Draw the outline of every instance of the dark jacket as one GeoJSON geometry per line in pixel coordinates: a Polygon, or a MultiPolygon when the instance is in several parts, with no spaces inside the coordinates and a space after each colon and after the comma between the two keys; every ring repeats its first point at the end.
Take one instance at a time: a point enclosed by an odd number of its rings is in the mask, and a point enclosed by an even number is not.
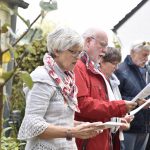
{"type": "MultiPolygon", "coordinates": [[[[131,100],[146,86],[146,82],[142,76],[142,74],[140,71],[139,67],[134,64],[133,63],[131,58],[129,54],[125,59],[124,62],[120,64],[118,69],[117,69],[115,73],[120,81],[120,83],[119,88],[123,99],[126,100],[131,100]]],[[[126,132],[135,133],[150,133],[150,109],[142,109],[141,111],[136,114],[134,119],[131,123],[131,128],[126,132]]]]}

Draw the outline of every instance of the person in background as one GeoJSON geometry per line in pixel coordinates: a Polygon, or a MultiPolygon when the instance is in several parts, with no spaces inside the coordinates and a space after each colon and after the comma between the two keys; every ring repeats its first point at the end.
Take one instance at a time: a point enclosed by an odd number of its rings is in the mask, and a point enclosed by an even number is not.
{"type": "MultiPolygon", "coordinates": [[[[137,41],[139,42],[134,42],[132,46],[130,51],[130,55],[127,55],[124,61],[119,66],[115,73],[120,81],[120,83],[119,88],[123,99],[130,101],[146,86],[147,82],[147,77],[144,67],[147,61],[148,61],[148,57],[150,53],[150,44],[146,42],[137,41]]],[[[150,111],[148,107],[147,109],[143,109],[138,113],[136,114],[134,119],[131,123],[131,127],[128,131],[124,132],[124,138],[125,138],[122,144],[122,150],[145,150],[149,135],[150,129],[150,124],[149,126],[150,118],[150,111]]],[[[138,101],[136,101],[140,104],[142,102],[138,101]]]]}
{"type": "MultiPolygon", "coordinates": [[[[149,83],[150,83],[150,61],[147,61],[149,62],[145,65],[146,73],[146,82],[149,83]]],[[[150,148],[150,135],[147,143],[146,150],[149,150],[150,148]]],[[[149,96],[149,98],[150,98],[150,97],[149,96]]]]}
{"type": "Polygon", "coordinates": [[[83,48],[83,40],[79,34],[73,30],[69,28],[59,28],[53,32],[48,35],[47,40],[47,45],[48,53],[45,54],[43,59],[44,65],[42,66],[38,66],[31,74],[32,79],[34,83],[32,89],[25,87],[24,90],[26,97],[26,104],[25,115],[20,128],[18,136],[18,139],[27,141],[25,150],[77,150],[77,149],[74,137],[77,138],[85,139],[94,137],[99,134],[99,132],[103,127],[102,123],[98,122],[94,123],[86,123],[74,121],[74,115],[75,111],[79,112],[77,100],[77,88],[75,84],[73,69],[78,58],[78,56],[81,52],[83,48]]]}
{"type": "MultiPolygon", "coordinates": [[[[121,61],[121,54],[120,50],[113,47],[107,47],[107,50],[104,57],[103,57],[101,62],[100,65],[100,69],[102,73],[103,73],[110,84],[112,90],[114,95],[115,99],[118,100],[122,99],[119,89],[119,87],[118,87],[120,83],[118,79],[114,73],[114,72],[117,68],[118,65],[121,61]]],[[[130,122],[133,120],[134,116],[130,116],[126,115],[125,117],[121,118],[114,117],[110,119],[116,122],[120,122],[124,123],[123,126],[116,128],[116,127],[111,129],[112,135],[113,150],[120,150],[120,140],[123,140],[123,135],[122,130],[128,130],[130,126],[130,122]]]]}
{"type": "MultiPolygon", "coordinates": [[[[80,121],[84,121],[93,122],[100,121],[105,122],[109,121],[113,117],[120,117],[124,116],[127,112],[129,112],[138,105],[134,102],[122,101],[124,100],[113,101],[111,100],[115,100],[114,96],[113,96],[111,88],[107,80],[104,75],[100,72],[99,65],[100,62],[102,58],[105,54],[107,49],[108,42],[108,38],[106,33],[102,30],[97,28],[90,28],[83,33],[84,43],[84,51],[81,53],[80,58],[77,62],[74,68],[75,76],[75,81],[78,88],[78,93],[77,95],[80,112],[80,113],[76,112],[75,116],[75,120],[80,121]]],[[[82,140],[77,138],[76,141],[78,148],[78,150],[84,150],[82,149],[91,150],[109,150],[112,148],[111,145],[111,136],[110,131],[109,129],[105,129],[102,133],[93,138],[91,138],[87,140],[82,140]]]]}

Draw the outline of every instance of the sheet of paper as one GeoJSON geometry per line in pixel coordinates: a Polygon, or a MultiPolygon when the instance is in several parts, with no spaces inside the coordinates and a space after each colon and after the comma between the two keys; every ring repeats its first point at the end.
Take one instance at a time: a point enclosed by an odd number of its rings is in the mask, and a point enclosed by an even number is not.
{"type": "Polygon", "coordinates": [[[132,111],[131,111],[129,115],[134,115],[138,112],[148,104],[150,103],[150,99],[148,99],[145,103],[140,106],[132,111]]]}
{"type": "Polygon", "coordinates": [[[103,125],[107,128],[119,127],[120,126],[124,124],[120,122],[113,122],[109,121],[111,122],[105,122],[103,125]]]}
{"type": "Polygon", "coordinates": [[[139,99],[143,99],[150,95],[150,83],[148,84],[147,85],[147,86],[134,97],[131,101],[135,102],[139,99]]]}
{"type": "Polygon", "coordinates": [[[111,128],[118,127],[124,124],[120,122],[114,122],[108,121],[110,122],[106,122],[102,124],[101,124],[97,126],[102,126],[103,124],[104,128],[104,129],[111,128]]]}

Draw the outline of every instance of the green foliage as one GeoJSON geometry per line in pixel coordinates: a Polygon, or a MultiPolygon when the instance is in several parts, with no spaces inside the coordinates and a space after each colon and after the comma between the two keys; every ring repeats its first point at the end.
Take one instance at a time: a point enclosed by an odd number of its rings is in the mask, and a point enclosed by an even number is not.
{"type": "MultiPolygon", "coordinates": [[[[24,53],[22,52],[27,51],[29,52],[27,56],[23,58],[22,63],[21,63],[19,68],[16,72],[13,79],[12,93],[11,100],[11,112],[14,110],[20,110],[21,112],[21,118],[20,123],[24,115],[25,103],[25,99],[23,91],[23,83],[27,84],[31,89],[33,84],[31,78],[29,75],[30,72],[34,70],[37,66],[43,65],[43,57],[46,51],[46,43],[45,38],[43,38],[39,40],[36,40],[32,43],[29,45],[23,45],[21,46],[17,45],[15,49],[16,61],[17,62],[19,62],[21,58],[19,57],[24,53]]],[[[24,149],[25,143],[23,143],[17,140],[16,137],[18,131],[17,130],[19,129],[13,128],[12,131],[15,132],[12,136],[12,133],[11,136],[7,137],[3,134],[2,139],[2,150],[17,150],[24,149]]]]}
{"type": "Polygon", "coordinates": [[[3,72],[1,78],[5,79],[3,80],[8,80],[10,77],[14,72],[15,71],[9,71],[7,72],[3,72]]]}
{"type": "Polygon", "coordinates": [[[9,24],[5,23],[0,30],[1,33],[5,33],[9,30],[8,29],[7,27],[10,26],[9,24]]]}
{"type": "MultiPolygon", "coordinates": [[[[8,46],[9,48],[5,50],[0,49],[0,51],[3,51],[0,56],[2,61],[1,66],[2,66],[5,62],[6,64],[14,60],[15,64],[14,68],[13,69],[6,72],[2,67],[0,67],[0,81],[1,89],[13,76],[13,80],[12,93],[10,99],[8,98],[10,100],[11,108],[11,112],[10,116],[15,112],[20,111],[22,116],[22,118],[14,121],[15,117],[14,118],[12,117],[8,118],[8,121],[9,125],[14,125],[9,128],[5,128],[3,129],[3,133],[1,138],[1,142],[0,149],[3,150],[23,150],[24,148],[25,143],[23,143],[17,140],[17,136],[18,128],[22,119],[24,115],[25,99],[22,89],[23,87],[23,83],[24,83],[30,88],[32,88],[33,84],[31,78],[29,74],[32,71],[38,66],[43,65],[43,61],[42,60],[44,55],[46,51],[46,42],[42,35],[43,34],[41,28],[33,29],[31,28],[36,21],[41,17],[42,17],[42,22],[44,18],[47,11],[51,11],[57,9],[57,3],[55,2],[49,2],[49,4],[48,9],[42,7],[42,11],[32,23],[20,16],[17,11],[14,11],[17,9],[12,10],[8,7],[4,0],[2,4],[0,1],[0,9],[1,9],[10,13],[11,14],[15,14],[25,23],[28,28],[13,44],[8,46]],[[23,44],[22,46],[16,45],[21,39],[23,44]],[[10,134],[7,136],[5,133],[10,130],[10,134]],[[36,40],[36,39],[40,39],[41,40],[36,40]],[[14,54],[14,59],[13,57],[14,54]]],[[[10,28],[8,24],[4,24],[0,30],[0,35],[1,33],[5,34],[8,32],[10,32],[10,28]]],[[[0,118],[0,126],[4,125],[3,124],[2,118],[0,118]]],[[[5,101],[1,99],[1,105],[5,101]]],[[[1,106],[0,112],[1,115],[2,113],[2,107],[1,106]]],[[[3,93],[0,94],[4,97],[3,93]]],[[[48,29],[52,29],[49,26],[48,29]]],[[[11,34],[13,35],[13,31],[11,34]]]]}
{"type": "Polygon", "coordinates": [[[19,150],[23,148],[25,144],[24,142],[19,142],[21,141],[17,140],[17,138],[13,136],[8,136],[10,137],[5,136],[6,132],[9,131],[11,132],[12,130],[13,132],[12,127],[8,127],[8,128],[3,129],[1,140],[1,150],[19,150]]]}
{"type": "Polygon", "coordinates": [[[113,34],[113,41],[115,48],[122,50],[121,49],[121,41],[120,40],[114,32],[113,34]]]}
{"type": "MultiPolygon", "coordinates": [[[[33,49],[31,50],[30,50],[28,55],[23,59],[21,64],[20,65],[20,70],[23,70],[22,79],[20,79],[19,74],[20,73],[16,73],[13,80],[12,95],[11,99],[12,103],[12,110],[18,109],[24,112],[25,101],[23,91],[22,92],[23,86],[23,82],[24,82],[29,85],[29,87],[32,87],[32,83],[31,80],[27,74],[27,72],[30,73],[38,66],[44,65],[43,64],[43,57],[46,51],[46,40],[47,39],[43,38],[39,40],[35,40],[34,42],[30,44],[30,49],[33,49]],[[24,78],[24,81],[23,80],[24,78]]],[[[15,55],[19,56],[27,49],[27,45],[23,45],[21,46],[17,46],[16,49],[15,55]]],[[[16,60],[19,61],[20,58],[18,56],[16,60]]]]}
{"type": "Polygon", "coordinates": [[[32,81],[31,77],[28,72],[24,71],[20,71],[20,77],[26,85],[27,86],[31,89],[33,85],[33,81],[32,81]]]}

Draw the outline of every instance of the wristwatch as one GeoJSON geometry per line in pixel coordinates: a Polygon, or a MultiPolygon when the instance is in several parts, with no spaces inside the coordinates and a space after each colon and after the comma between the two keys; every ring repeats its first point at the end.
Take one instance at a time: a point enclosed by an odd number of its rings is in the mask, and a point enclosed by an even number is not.
{"type": "Polygon", "coordinates": [[[68,129],[66,132],[66,140],[71,141],[72,139],[73,134],[72,133],[71,129],[68,129]]]}

